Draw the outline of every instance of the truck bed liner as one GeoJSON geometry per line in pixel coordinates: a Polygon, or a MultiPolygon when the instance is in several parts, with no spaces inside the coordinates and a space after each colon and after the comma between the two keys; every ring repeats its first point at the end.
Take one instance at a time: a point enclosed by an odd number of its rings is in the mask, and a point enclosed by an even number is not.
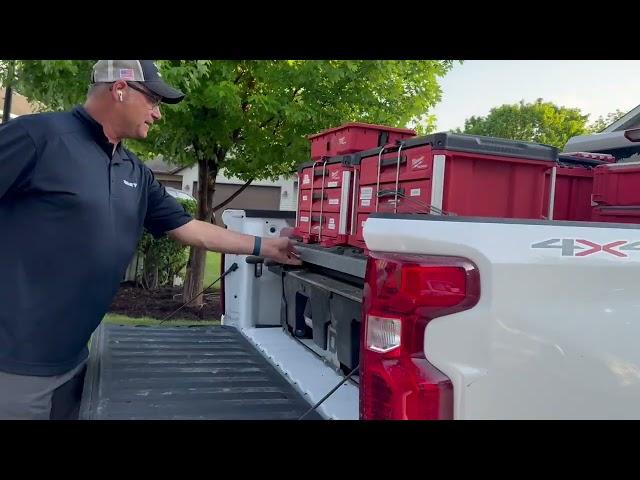
{"type": "MultiPolygon", "coordinates": [[[[96,331],[92,340],[80,414],[80,419],[298,419],[310,406],[303,398],[235,328],[222,326],[181,328],[157,327],[138,327],[103,324],[96,331]]],[[[320,415],[313,411],[304,419],[321,419],[320,415]]]]}

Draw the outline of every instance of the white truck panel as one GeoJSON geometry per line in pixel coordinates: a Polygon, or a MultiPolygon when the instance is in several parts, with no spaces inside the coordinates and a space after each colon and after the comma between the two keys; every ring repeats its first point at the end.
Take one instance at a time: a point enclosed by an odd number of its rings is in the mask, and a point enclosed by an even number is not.
{"type": "MultiPolygon", "coordinates": [[[[261,277],[255,277],[256,266],[246,263],[246,255],[238,255],[226,254],[224,269],[229,268],[235,261],[239,269],[225,278],[226,291],[231,293],[225,296],[225,313],[223,323],[240,329],[253,327],[258,325],[267,326],[279,324],[279,309],[281,293],[281,279],[263,267],[261,277]]],[[[266,237],[279,237],[282,229],[291,227],[291,222],[281,218],[261,217],[247,217],[245,210],[237,210],[229,209],[224,211],[222,217],[225,224],[231,230],[251,235],[266,237]]]]}
{"type": "Polygon", "coordinates": [[[473,261],[479,269],[481,281],[481,299],[474,309],[433,320],[425,331],[425,352],[429,361],[451,378],[454,386],[454,419],[494,418],[527,419],[640,418],[640,296],[636,294],[640,283],[640,251],[635,250],[640,244],[640,230],[632,227],[587,224],[494,222],[490,220],[444,218],[427,220],[403,218],[371,218],[365,223],[364,236],[368,248],[375,251],[461,256],[473,261]]]}

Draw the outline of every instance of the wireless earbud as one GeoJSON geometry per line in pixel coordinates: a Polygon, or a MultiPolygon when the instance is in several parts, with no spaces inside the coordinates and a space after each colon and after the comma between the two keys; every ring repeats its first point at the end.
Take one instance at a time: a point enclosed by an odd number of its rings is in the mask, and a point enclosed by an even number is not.
{"type": "Polygon", "coordinates": [[[124,101],[123,100],[123,95],[122,91],[118,91],[118,94],[120,102],[124,101]]]}

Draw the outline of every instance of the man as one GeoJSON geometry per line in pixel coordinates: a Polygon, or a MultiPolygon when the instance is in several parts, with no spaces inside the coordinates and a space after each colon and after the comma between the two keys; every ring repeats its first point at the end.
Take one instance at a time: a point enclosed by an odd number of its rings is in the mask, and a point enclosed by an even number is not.
{"type": "Polygon", "coordinates": [[[88,351],[86,345],[109,307],[145,226],[156,237],[166,234],[183,244],[226,253],[263,255],[285,264],[301,264],[292,243],[288,238],[259,238],[236,233],[205,222],[192,219],[155,179],[149,168],[122,146],[122,139],[145,139],[153,123],[161,118],[160,103],[179,103],[185,95],[163,82],[152,60],[100,60],[94,66],[91,85],[85,104],[65,113],[47,113],[20,117],[0,126],[0,419],[77,419],[88,351]]]}

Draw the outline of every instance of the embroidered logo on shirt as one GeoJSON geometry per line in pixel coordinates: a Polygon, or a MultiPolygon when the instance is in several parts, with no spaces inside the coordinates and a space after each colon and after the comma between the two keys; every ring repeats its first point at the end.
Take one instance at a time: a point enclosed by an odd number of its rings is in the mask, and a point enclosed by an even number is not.
{"type": "Polygon", "coordinates": [[[128,186],[132,188],[137,188],[137,183],[127,182],[129,181],[123,180],[123,183],[128,186]]]}

